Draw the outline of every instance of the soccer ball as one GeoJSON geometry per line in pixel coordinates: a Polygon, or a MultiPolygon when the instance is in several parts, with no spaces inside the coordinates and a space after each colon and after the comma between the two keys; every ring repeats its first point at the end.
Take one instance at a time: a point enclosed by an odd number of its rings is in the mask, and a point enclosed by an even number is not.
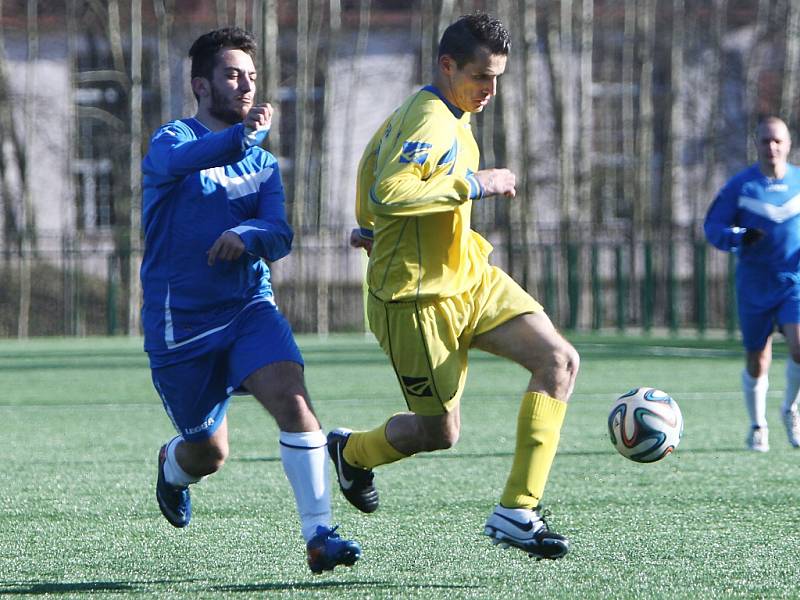
{"type": "Polygon", "coordinates": [[[614,402],[608,418],[608,427],[611,441],[620,454],[634,462],[649,463],[661,460],[677,447],[683,434],[683,417],[677,402],[665,392],[652,388],[643,387],[634,389],[621,396],[614,402]]]}

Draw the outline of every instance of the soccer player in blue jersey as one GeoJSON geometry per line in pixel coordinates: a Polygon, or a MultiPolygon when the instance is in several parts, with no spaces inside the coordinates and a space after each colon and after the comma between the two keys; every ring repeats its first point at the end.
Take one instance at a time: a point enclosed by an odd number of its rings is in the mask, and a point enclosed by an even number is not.
{"type": "Polygon", "coordinates": [[[800,390],[800,168],[787,162],[791,144],[788,128],[780,118],[770,116],[760,121],[754,133],[759,162],[737,174],[726,183],[708,210],[704,227],[707,240],[716,247],[737,254],[736,288],[741,331],[746,352],[746,366],[742,373],[742,387],[751,425],[746,444],[751,450],[765,452],[769,450],[768,424],[766,417],[766,400],[768,388],[768,373],[772,357],[772,334],[776,327],[782,332],[787,342],[790,355],[786,367],[786,389],[782,406],[782,417],[790,444],[800,448],[800,416],[798,412],[798,394],[800,390]]]}
{"type": "Polygon", "coordinates": [[[569,552],[568,539],[550,530],[543,518],[540,503],[558,445],[561,429],[580,361],[575,349],[558,333],[540,304],[501,270],[488,262],[492,246],[470,227],[472,201],[489,201],[489,196],[515,197],[515,174],[504,168],[480,169],[478,147],[471,130],[470,114],[481,112],[497,92],[498,79],[504,73],[511,41],[503,24],[483,13],[462,17],[445,30],[440,43],[433,83],[414,93],[383,123],[367,146],[359,165],[356,206],[358,226],[351,234],[351,244],[368,250],[368,314],[370,327],[392,363],[409,411],[393,415],[370,431],[335,430],[328,434],[329,452],[335,464],[342,493],[358,509],[368,513],[378,508],[378,494],[373,482],[373,468],[422,452],[449,448],[456,443],[460,430],[460,402],[466,379],[469,348],[479,348],[518,363],[532,375],[519,405],[513,463],[504,491],[485,523],[484,533],[496,542],[515,547],[533,556],[556,559],[569,552]]]}
{"type": "Polygon", "coordinates": [[[188,526],[191,516],[190,485],[219,470],[229,454],[227,407],[233,392],[251,393],[278,422],[281,460],[295,497],[311,570],[315,573],[354,563],[362,553],[357,543],[341,538],[331,526],[330,488],[327,474],[326,437],[312,408],[304,382],[303,361],[289,325],[275,304],[267,261],[276,261],[290,253],[293,233],[286,220],[283,188],[276,159],[259,146],[271,124],[272,106],[255,103],[256,75],[253,59],[256,47],[252,35],[236,27],[211,31],[197,39],[191,49],[191,86],[199,104],[195,117],[169,122],[155,132],[143,164],[143,219],[145,246],[141,275],[144,294],[143,324],[153,383],[178,434],[162,446],[158,456],[157,501],[164,516],[175,528],[188,526]]]}

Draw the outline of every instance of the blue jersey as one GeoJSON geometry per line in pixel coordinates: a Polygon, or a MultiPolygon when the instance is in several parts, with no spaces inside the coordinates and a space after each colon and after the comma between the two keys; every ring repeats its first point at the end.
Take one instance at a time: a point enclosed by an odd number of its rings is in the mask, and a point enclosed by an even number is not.
{"type": "Polygon", "coordinates": [[[143,164],[143,221],[145,248],[141,271],[144,300],[142,314],[146,350],[150,355],[152,364],[165,364],[201,350],[203,338],[222,330],[247,306],[255,302],[273,302],[269,268],[264,260],[275,261],[289,254],[293,233],[286,220],[283,188],[276,159],[262,148],[248,145],[242,123],[213,133],[195,118],[169,122],[155,132],[143,164]],[[207,252],[224,231],[237,232],[245,246],[245,253],[236,261],[219,260],[212,266],[207,265],[207,252]]]}
{"type": "Polygon", "coordinates": [[[717,196],[707,213],[704,226],[706,237],[710,243],[721,250],[735,252],[738,256],[738,270],[742,273],[754,273],[778,275],[785,274],[795,277],[800,269],[800,168],[789,164],[783,179],[773,179],[764,175],[757,165],[752,165],[729,180],[717,196]],[[754,243],[746,246],[742,245],[742,237],[749,227],[762,230],[765,235],[754,243]]]}

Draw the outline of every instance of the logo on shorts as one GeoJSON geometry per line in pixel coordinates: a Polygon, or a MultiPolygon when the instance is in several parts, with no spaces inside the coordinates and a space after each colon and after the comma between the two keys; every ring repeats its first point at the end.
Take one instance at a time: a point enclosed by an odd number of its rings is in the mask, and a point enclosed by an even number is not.
{"type": "Polygon", "coordinates": [[[415,377],[401,376],[402,383],[406,391],[410,395],[420,397],[431,397],[433,396],[430,379],[426,377],[415,377]]]}
{"type": "Polygon", "coordinates": [[[211,427],[215,422],[214,417],[211,417],[196,427],[188,428],[183,432],[187,435],[194,434],[207,429],[211,427]]]}

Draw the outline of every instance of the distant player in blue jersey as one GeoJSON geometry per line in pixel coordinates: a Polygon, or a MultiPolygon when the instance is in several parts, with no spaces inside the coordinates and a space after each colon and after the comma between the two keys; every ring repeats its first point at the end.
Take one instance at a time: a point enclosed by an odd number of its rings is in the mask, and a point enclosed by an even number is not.
{"type": "Polygon", "coordinates": [[[782,416],[791,446],[800,447],[800,417],[798,413],[798,394],[800,390],[800,167],[786,163],[792,141],[787,126],[781,119],[771,116],[760,121],[755,133],[759,162],[736,174],[721,190],[708,211],[705,222],[705,233],[710,243],[722,250],[734,252],[737,256],[736,285],[739,316],[746,356],[746,369],[741,373],[744,396],[751,423],[747,444],[754,451],[767,452],[769,448],[766,402],[768,387],[768,374],[772,356],[772,334],[776,326],[784,334],[790,354],[786,367],[786,390],[782,407],[782,416]]]}
{"type": "MultiPolygon", "coordinates": [[[[256,73],[253,60],[256,47],[252,35],[238,28],[225,28],[202,35],[191,47],[191,86],[199,104],[196,116],[167,123],[155,132],[143,164],[143,222],[146,246],[141,271],[144,295],[143,324],[153,383],[178,433],[159,450],[156,497],[162,513],[175,528],[188,526],[191,516],[190,485],[219,470],[228,456],[228,425],[226,412],[231,395],[237,391],[251,393],[277,421],[282,463],[294,493],[311,570],[315,573],[354,563],[362,553],[357,543],[340,538],[331,525],[330,490],[326,467],[326,438],[314,413],[304,383],[303,360],[288,323],[275,306],[267,261],[276,261],[290,252],[293,233],[285,218],[284,192],[276,159],[259,146],[271,124],[272,106],[254,103],[256,73]]],[[[261,546],[271,547],[266,538],[261,546]]]]}

